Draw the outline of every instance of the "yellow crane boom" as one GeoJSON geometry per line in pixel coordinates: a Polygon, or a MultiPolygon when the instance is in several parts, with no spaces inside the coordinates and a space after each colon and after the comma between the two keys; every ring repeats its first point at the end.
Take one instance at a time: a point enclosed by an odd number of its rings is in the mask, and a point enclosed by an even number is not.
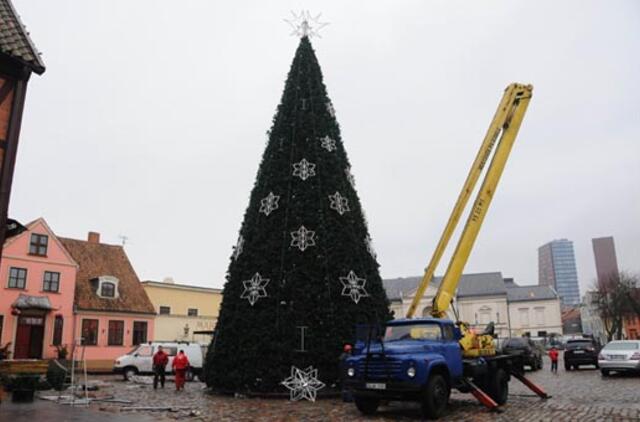
{"type": "Polygon", "coordinates": [[[433,317],[443,318],[453,298],[463,271],[486,214],[532,95],[533,86],[513,83],[509,85],[506,89],[465,182],[451,214],[407,313],[406,318],[412,318],[415,314],[417,307],[434,275],[437,266],[459,221],[474,188],[497,142],[497,147],[456,248],[434,300],[431,312],[433,317]]]}

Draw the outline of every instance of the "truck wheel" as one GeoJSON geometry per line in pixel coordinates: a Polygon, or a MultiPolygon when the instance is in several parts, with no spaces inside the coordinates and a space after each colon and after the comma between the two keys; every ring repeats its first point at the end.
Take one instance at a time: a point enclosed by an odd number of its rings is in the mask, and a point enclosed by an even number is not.
{"type": "Polygon", "coordinates": [[[375,414],[380,403],[380,399],[360,397],[356,396],[354,399],[357,409],[364,415],[371,415],[375,414]]]}
{"type": "Polygon", "coordinates": [[[425,417],[432,419],[436,419],[442,416],[447,406],[450,394],[450,388],[444,376],[437,374],[430,375],[430,377],[426,387],[425,396],[422,403],[422,411],[425,417]]]}
{"type": "Polygon", "coordinates": [[[504,369],[500,368],[495,372],[495,374],[489,381],[488,391],[487,392],[492,399],[499,405],[502,405],[506,403],[508,399],[508,392],[509,394],[508,386],[509,378],[507,373],[504,369]]]}
{"type": "Polygon", "coordinates": [[[190,369],[188,369],[185,373],[185,380],[189,382],[192,382],[194,379],[194,374],[192,370],[190,369]]]}
{"type": "Polygon", "coordinates": [[[132,379],[138,372],[136,368],[134,367],[126,367],[123,372],[124,378],[127,381],[132,379]]]}

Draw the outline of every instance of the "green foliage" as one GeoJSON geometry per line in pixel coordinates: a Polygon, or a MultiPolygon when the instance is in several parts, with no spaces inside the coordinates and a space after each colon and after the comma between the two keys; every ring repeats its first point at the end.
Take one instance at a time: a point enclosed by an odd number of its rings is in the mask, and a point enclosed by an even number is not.
{"type": "Polygon", "coordinates": [[[280,391],[279,383],[288,376],[292,365],[302,368],[312,365],[319,370],[319,379],[330,385],[339,378],[338,359],[344,342],[353,342],[356,324],[379,323],[389,319],[388,303],[375,258],[367,249],[368,230],[357,194],[347,176],[350,165],[341,139],[339,126],[328,107],[330,103],[315,54],[308,39],[303,37],[296,52],[273,124],[240,232],[245,241],[237,258],[231,257],[215,339],[207,354],[206,379],[208,385],[219,391],[280,391]],[[365,279],[367,296],[357,302],[344,295],[340,277],[346,277],[350,271],[365,279]],[[252,305],[242,295],[245,290],[243,281],[249,280],[257,273],[270,280],[265,289],[267,297],[261,297],[252,305]],[[301,225],[315,232],[315,245],[303,251],[291,246],[291,232],[298,230],[301,225]],[[315,164],[315,175],[304,180],[293,175],[293,164],[304,159],[315,164]],[[278,208],[268,215],[260,212],[261,200],[271,192],[279,197],[278,208]],[[348,200],[349,211],[342,214],[331,208],[329,197],[337,192],[348,200]],[[335,140],[335,150],[329,151],[321,146],[321,139],[326,136],[335,140]],[[299,327],[307,327],[303,352],[299,327]]]}
{"type": "Polygon", "coordinates": [[[46,379],[50,387],[56,390],[61,391],[63,388],[67,373],[67,371],[54,362],[50,360],[46,376],[46,379]]]}

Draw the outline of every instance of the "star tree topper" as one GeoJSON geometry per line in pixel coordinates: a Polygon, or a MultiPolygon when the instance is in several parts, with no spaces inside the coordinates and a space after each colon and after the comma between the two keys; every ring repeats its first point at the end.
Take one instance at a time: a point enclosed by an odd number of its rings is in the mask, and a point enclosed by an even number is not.
{"type": "Polygon", "coordinates": [[[244,290],[241,295],[241,299],[247,299],[252,306],[260,299],[268,296],[265,289],[270,280],[263,278],[260,274],[256,272],[253,277],[249,280],[243,281],[244,290]]]}
{"type": "Polygon", "coordinates": [[[293,365],[291,368],[291,375],[280,383],[290,391],[290,401],[297,401],[304,399],[315,402],[317,393],[317,391],[325,387],[325,384],[318,379],[318,370],[310,366],[305,369],[299,369],[293,365]]]}
{"type": "Polygon", "coordinates": [[[301,38],[306,37],[310,38],[315,36],[321,38],[319,31],[330,23],[325,22],[323,23],[319,21],[321,16],[321,13],[314,17],[308,10],[306,11],[303,10],[298,14],[292,11],[291,12],[292,17],[284,20],[292,27],[293,31],[291,34],[301,38]]]}
{"type": "Polygon", "coordinates": [[[362,297],[367,297],[369,296],[365,289],[366,279],[362,278],[358,278],[354,271],[350,271],[346,277],[340,277],[340,280],[343,285],[342,296],[350,296],[353,301],[357,304],[362,297]]]}

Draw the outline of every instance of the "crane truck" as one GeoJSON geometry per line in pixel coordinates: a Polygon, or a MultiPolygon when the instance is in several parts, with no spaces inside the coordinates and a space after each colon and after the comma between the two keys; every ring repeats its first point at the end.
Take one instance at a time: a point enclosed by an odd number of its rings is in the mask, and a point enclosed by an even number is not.
{"type": "Polygon", "coordinates": [[[344,386],[362,414],[374,414],[382,401],[420,401],[425,417],[439,418],[445,411],[452,388],[471,394],[490,410],[498,410],[508,399],[508,385],[512,377],[521,381],[541,398],[549,397],[542,389],[524,377],[524,365],[520,356],[499,354],[494,345],[494,324],[490,323],[482,333],[476,333],[467,322],[447,319],[447,312],[453,301],[462,273],[494,194],[532,95],[532,85],[509,84],[506,89],[446,225],[412,301],[405,318],[387,322],[383,332],[373,327],[355,343],[352,354],[343,364],[344,386]],[[414,318],[417,307],[434,275],[437,266],[450,240],[478,180],[490,158],[490,163],[454,252],[430,308],[431,317],[414,318]]]}

